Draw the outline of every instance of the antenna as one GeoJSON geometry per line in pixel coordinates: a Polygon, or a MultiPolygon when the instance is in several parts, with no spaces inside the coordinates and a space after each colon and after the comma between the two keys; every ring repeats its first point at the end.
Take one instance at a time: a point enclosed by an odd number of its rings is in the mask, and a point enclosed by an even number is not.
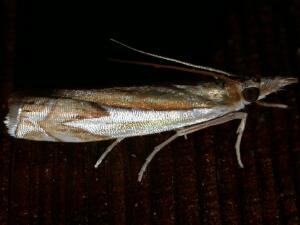
{"type": "Polygon", "coordinates": [[[120,45],[131,50],[142,54],[145,55],[160,59],[172,62],[190,67],[206,71],[208,71],[224,75],[230,77],[234,77],[234,75],[221,70],[216,69],[199,65],[194,64],[176,59],[171,58],[152,53],[147,52],[130,46],[121,42],[111,38],[110,41],[111,41],[120,45]]]}

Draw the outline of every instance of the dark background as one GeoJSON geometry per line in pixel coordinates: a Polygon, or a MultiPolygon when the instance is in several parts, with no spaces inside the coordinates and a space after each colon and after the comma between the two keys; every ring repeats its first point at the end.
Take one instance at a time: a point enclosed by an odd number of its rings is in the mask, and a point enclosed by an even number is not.
{"type": "MultiPolygon", "coordinates": [[[[142,137],[130,138],[119,145],[98,169],[92,167],[109,142],[80,144],[42,143],[15,139],[8,137],[5,126],[1,123],[0,180],[0,224],[129,224],[161,224],[165,225],[186,224],[299,224],[300,190],[299,85],[293,85],[283,92],[270,96],[269,101],[285,103],[291,107],[287,110],[263,108],[254,105],[247,108],[249,116],[241,147],[245,169],[238,169],[234,149],[238,120],[201,131],[189,136],[187,141],[180,138],[161,151],[152,162],[141,184],[136,182],[138,170],[153,147],[170,136],[172,132],[142,137]]],[[[131,83],[147,83],[151,80],[164,81],[178,79],[178,74],[172,71],[116,64],[108,61],[108,57],[154,61],[109,42],[108,38],[114,38],[144,50],[202,65],[210,66],[245,76],[299,76],[300,62],[300,0],[288,1],[198,1],[198,5],[184,1],[180,3],[147,1],[133,2],[86,2],[9,0],[2,2],[1,57],[2,55],[0,81],[1,118],[3,122],[7,109],[7,99],[12,92],[20,90],[40,91],[56,88],[95,88],[104,86],[127,85],[131,83]]],[[[196,79],[192,75],[182,74],[180,79],[196,79]]]]}

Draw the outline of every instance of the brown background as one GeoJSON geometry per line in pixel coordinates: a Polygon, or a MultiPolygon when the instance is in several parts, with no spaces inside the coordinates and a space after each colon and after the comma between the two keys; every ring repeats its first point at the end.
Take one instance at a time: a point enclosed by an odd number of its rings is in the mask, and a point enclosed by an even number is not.
{"type": "MultiPolygon", "coordinates": [[[[0,225],[35,224],[124,224],[132,225],[161,224],[165,225],[190,224],[299,224],[300,196],[299,85],[295,85],[271,97],[269,101],[285,103],[291,107],[287,110],[263,108],[254,105],[247,108],[249,117],[242,141],[242,157],[246,169],[238,169],[234,151],[235,132],[238,125],[236,121],[201,131],[189,136],[187,141],[180,138],[161,151],[152,162],[141,184],[136,182],[138,170],[153,147],[172,134],[166,133],[128,139],[118,146],[97,170],[92,167],[109,142],[77,144],[29,142],[8,137],[5,126],[1,123],[0,180],[0,225]]],[[[114,2],[100,5],[88,3],[42,2],[12,0],[3,2],[1,9],[4,16],[2,34],[3,45],[0,82],[1,94],[1,122],[7,113],[7,101],[9,94],[20,89],[31,90],[76,87],[99,87],[105,85],[126,84],[130,81],[147,82],[149,77],[155,76],[159,81],[166,79],[165,72],[143,67],[143,75],[135,68],[113,64],[106,61],[107,57],[149,59],[110,44],[108,38],[113,37],[140,48],[160,54],[222,69],[245,76],[290,75],[299,76],[300,66],[300,1],[255,1],[199,2],[200,6],[187,4],[177,6],[174,2],[164,6],[160,3],[148,2],[131,4],[114,2]]]]}

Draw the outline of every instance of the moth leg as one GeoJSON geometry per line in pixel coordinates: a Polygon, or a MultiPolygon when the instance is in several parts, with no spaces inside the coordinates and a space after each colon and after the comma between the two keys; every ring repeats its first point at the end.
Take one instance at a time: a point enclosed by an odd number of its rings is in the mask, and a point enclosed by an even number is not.
{"type": "Polygon", "coordinates": [[[146,170],[147,167],[156,154],[164,147],[168,144],[174,140],[179,136],[177,132],[176,133],[166,140],[160,144],[156,146],[152,152],[151,153],[146,159],[144,164],[142,166],[138,174],[138,182],[141,182],[143,175],[146,170]]]}
{"type": "Polygon", "coordinates": [[[241,121],[237,130],[237,135],[238,133],[237,139],[235,145],[236,155],[238,163],[241,168],[244,168],[244,166],[241,159],[240,147],[241,141],[242,136],[245,129],[246,122],[247,118],[247,113],[242,113],[239,118],[235,118],[237,119],[241,119],[241,121]]]}
{"type": "Polygon", "coordinates": [[[240,119],[241,121],[237,130],[237,134],[238,134],[235,146],[236,153],[237,159],[239,166],[243,168],[243,165],[241,160],[240,147],[241,140],[243,132],[244,131],[247,117],[247,113],[241,112],[235,112],[226,115],[222,117],[214,119],[213,120],[198,124],[185,128],[176,131],[176,133],[159,145],[155,147],[151,154],[147,157],[145,162],[142,166],[139,172],[138,177],[138,181],[140,182],[147,167],[156,154],[164,147],[178,137],[182,136],[186,136],[186,135],[197,131],[203,129],[213,126],[225,123],[231,121],[231,120],[240,119]]]}
{"type": "Polygon", "coordinates": [[[243,168],[244,167],[241,159],[240,148],[241,139],[245,128],[247,116],[247,113],[241,112],[235,112],[226,115],[222,117],[203,123],[199,124],[186,128],[177,131],[177,134],[180,136],[186,135],[197,131],[208,127],[217,125],[231,121],[231,120],[240,119],[241,121],[237,130],[237,139],[235,145],[236,154],[238,163],[241,168],[243,168]]]}
{"type": "Polygon", "coordinates": [[[262,101],[257,101],[256,104],[260,106],[267,107],[279,108],[283,109],[287,109],[288,107],[287,105],[278,103],[270,103],[262,101]]]}
{"type": "Polygon", "coordinates": [[[112,151],[115,146],[123,140],[126,138],[117,138],[114,142],[107,147],[105,151],[101,154],[100,158],[99,158],[94,166],[96,168],[100,165],[106,156],[112,151]]]}

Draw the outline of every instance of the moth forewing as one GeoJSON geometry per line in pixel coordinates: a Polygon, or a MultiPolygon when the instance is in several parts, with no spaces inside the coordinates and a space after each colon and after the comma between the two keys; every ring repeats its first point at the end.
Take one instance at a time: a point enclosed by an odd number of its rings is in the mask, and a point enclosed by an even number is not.
{"type": "Polygon", "coordinates": [[[177,129],[210,120],[224,115],[230,112],[238,110],[243,107],[237,87],[227,84],[212,82],[201,82],[194,85],[181,85],[129,87],[110,88],[95,90],[60,90],[54,91],[52,95],[48,97],[19,97],[11,99],[10,104],[10,113],[8,114],[6,122],[12,136],[20,138],[36,140],[74,142],[97,141],[107,139],[121,138],[144,135],[177,129]]]}

